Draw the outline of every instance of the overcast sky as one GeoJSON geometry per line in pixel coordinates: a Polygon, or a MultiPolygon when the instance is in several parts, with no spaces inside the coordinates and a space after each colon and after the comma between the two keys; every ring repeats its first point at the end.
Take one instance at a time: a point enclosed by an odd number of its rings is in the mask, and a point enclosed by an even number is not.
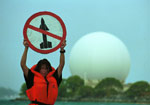
{"type": "MultiPolygon", "coordinates": [[[[129,74],[125,82],[130,83],[138,81],[143,80],[150,82],[150,21],[150,0],[0,0],[0,37],[1,35],[0,42],[0,65],[1,69],[0,78],[0,86],[7,87],[11,88],[17,91],[19,91],[22,83],[24,83],[24,79],[22,71],[20,65],[20,60],[24,49],[23,42],[23,28],[27,19],[35,13],[42,11],[49,11],[54,13],[60,16],[64,22],[66,26],[67,32],[67,38],[66,54],[65,52],[66,58],[66,62],[63,73],[63,78],[68,78],[71,74],[69,68],[69,60],[70,52],[73,46],[76,42],[78,40],[83,36],[89,33],[101,31],[110,33],[114,35],[124,42],[128,49],[131,59],[131,66],[129,74]]],[[[43,58],[47,58],[55,68],[59,65],[59,49],[55,52],[48,54],[41,54],[29,49],[27,61],[27,64],[29,68],[43,58]]]]}

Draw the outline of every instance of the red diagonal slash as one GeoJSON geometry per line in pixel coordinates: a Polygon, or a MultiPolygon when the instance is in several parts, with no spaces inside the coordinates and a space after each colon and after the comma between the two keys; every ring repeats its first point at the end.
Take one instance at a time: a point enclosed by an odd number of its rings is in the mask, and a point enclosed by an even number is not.
{"type": "Polygon", "coordinates": [[[38,28],[31,25],[27,25],[29,26],[27,27],[31,29],[39,32],[45,34],[49,36],[57,39],[60,40],[63,38],[61,37],[51,33],[38,28]]]}

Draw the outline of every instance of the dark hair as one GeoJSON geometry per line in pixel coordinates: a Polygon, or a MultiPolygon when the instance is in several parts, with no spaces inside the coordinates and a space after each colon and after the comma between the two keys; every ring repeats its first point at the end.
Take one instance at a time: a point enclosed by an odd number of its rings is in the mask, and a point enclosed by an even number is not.
{"type": "Polygon", "coordinates": [[[35,71],[40,72],[40,70],[43,64],[45,64],[47,69],[48,69],[48,72],[52,71],[52,68],[50,63],[47,59],[43,59],[39,61],[36,66],[35,71]]]}

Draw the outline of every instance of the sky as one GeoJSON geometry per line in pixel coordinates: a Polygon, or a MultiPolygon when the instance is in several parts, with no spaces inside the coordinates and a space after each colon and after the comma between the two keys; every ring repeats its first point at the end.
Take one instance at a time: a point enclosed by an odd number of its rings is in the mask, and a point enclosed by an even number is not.
{"type": "MultiPolygon", "coordinates": [[[[21,86],[24,81],[23,73],[20,66],[20,61],[24,50],[23,41],[23,29],[26,22],[29,17],[38,12],[43,11],[49,11],[54,13],[61,17],[65,24],[67,31],[67,38],[66,36],[67,43],[65,56],[66,58],[66,63],[63,72],[63,78],[68,78],[71,74],[69,68],[69,58],[71,50],[75,43],[83,36],[89,33],[94,32],[99,32],[99,31],[111,33],[123,41],[127,48],[129,52],[131,60],[131,66],[129,74],[126,79],[125,83],[132,83],[138,81],[144,80],[145,81],[150,82],[150,40],[149,42],[150,36],[150,0],[0,0],[0,38],[0,65],[1,69],[0,78],[0,86],[13,89],[19,91],[21,86]]],[[[46,54],[41,54],[36,52],[29,48],[27,59],[27,65],[29,68],[33,65],[37,63],[40,59],[47,58],[55,68],[59,65],[59,50],[52,53],[46,54]]]]}

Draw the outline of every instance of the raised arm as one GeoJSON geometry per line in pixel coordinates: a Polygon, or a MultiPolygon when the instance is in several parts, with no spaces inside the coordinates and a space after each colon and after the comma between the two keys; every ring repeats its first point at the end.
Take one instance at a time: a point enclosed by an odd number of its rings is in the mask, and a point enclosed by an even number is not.
{"type": "Polygon", "coordinates": [[[65,51],[64,47],[66,46],[66,40],[63,40],[62,44],[61,42],[60,55],[60,62],[58,68],[58,76],[60,77],[62,73],[63,68],[65,63],[65,54],[64,56],[65,51]]]}
{"type": "Polygon", "coordinates": [[[20,64],[25,76],[27,77],[29,69],[28,68],[26,65],[27,54],[28,50],[28,43],[25,39],[23,43],[25,47],[25,48],[22,56],[20,64]]]}

